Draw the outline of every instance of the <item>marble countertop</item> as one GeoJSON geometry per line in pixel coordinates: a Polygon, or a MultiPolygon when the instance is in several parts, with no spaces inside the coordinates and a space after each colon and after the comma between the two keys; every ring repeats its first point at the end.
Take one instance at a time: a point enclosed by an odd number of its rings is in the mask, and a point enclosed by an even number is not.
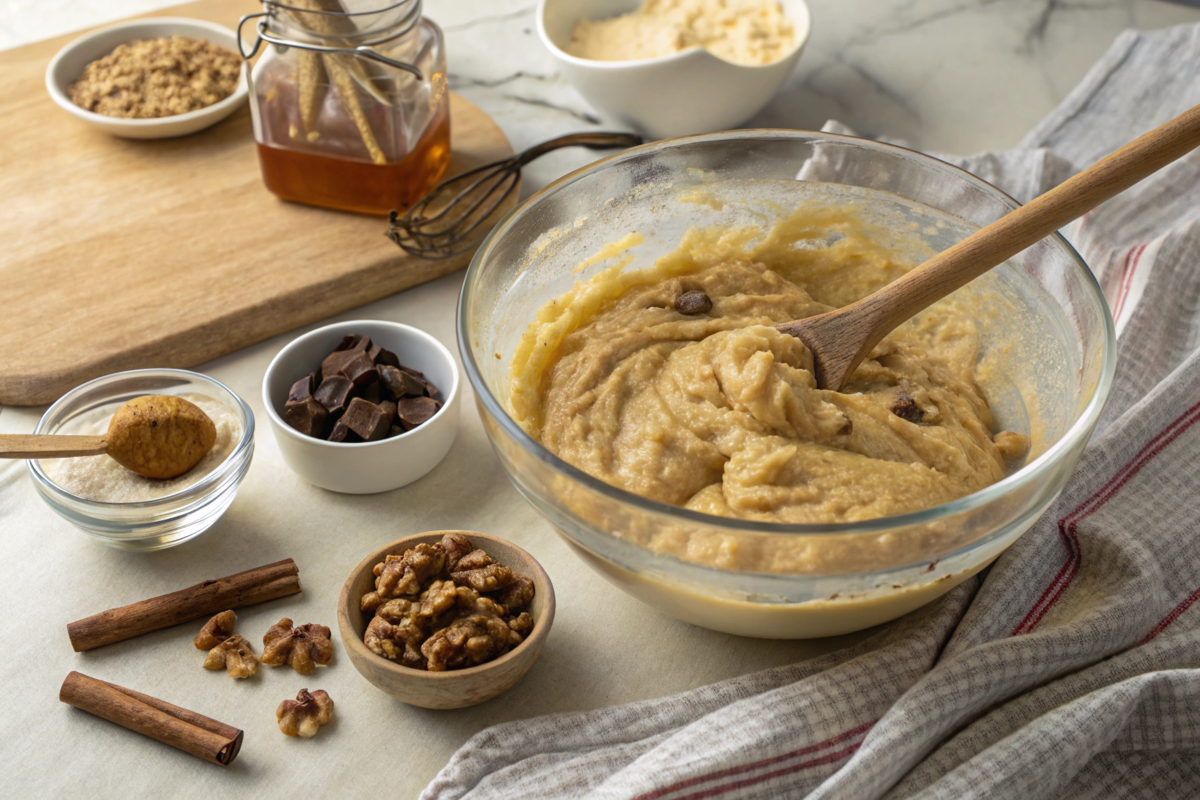
{"type": "MultiPolygon", "coordinates": [[[[0,667],[0,682],[16,696],[0,746],[6,789],[16,796],[63,796],[85,788],[89,796],[206,796],[290,797],[315,793],[413,798],[470,735],[497,722],[660,696],[803,658],[846,644],[850,637],[799,643],[756,640],[718,634],[671,620],[610,586],[581,563],[510,484],[494,458],[466,386],[458,439],[443,464],[419,483],[382,495],[351,497],[315,490],[287,470],[269,431],[260,427],[253,465],[232,507],[204,537],[152,555],[124,552],[90,542],[40,502],[21,462],[0,463],[0,563],[22,565],[4,583],[9,654],[0,667]],[[426,712],[387,699],[358,676],[337,644],[336,664],[312,678],[338,702],[338,722],[315,742],[296,742],[279,735],[270,709],[308,681],[275,671],[239,684],[200,669],[189,641],[199,624],[154,633],[83,655],[70,652],[61,626],[89,613],[288,556],[298,562],[306,591],[295,598],[239,611],[239,631],[253,639],[285,613],[301,622],[333,623],[333,603],[349,569],[368,551],[411,532],[451,528],[486,530],[511,539],[538,557],[558,587],[558,616],[542,656],[527,678],[499,699],[461,712],[426,712]],[[246,744],[237,762],[225,771],[57,703],[58,685],[73,668],[246,727],[246,744]]],[[[814,129],[833,117],[863,132],[904,138],[917,147],[959,153],[1011,146],[1065,95],[1122,29],[1200,20],[1200,9],[1141,0],[813,0],[813,36],[795,74],[771,105],[750,124],[814,129]]],[[[531,0],[426,0],[427,13],[445,27],[454,88],[494,117],[518,149],[559,134],[605,125],[557,73],[535,35],[531,0]]],[[[170,5],[159,0],[4,0],[0,5],[0,49],[170,5]]],[[[454,308],[461,272],[340,315],[337,319],[394,319],[421,327],[455,350],[454,308]]],[[[233,388],[263,419],[260,386],[264,369],[297,330],[197,367],[233,388]]],[[[591,158],[587,152],[559,151],[535,163],[526,173],[527,193],[591,158]]],[[[43,409],[2,408],[0,432],[30,432],[43,409]]]]}
{"type": "MultiPolygon", "coordinates": [[[[1012,146],[1067,94],[1122,29],[1147,29],[1200,20],[1200,8],[1154,0],[811,0],[812,36],[796,70],[772,103],[746,125],[814,129],[833,117],[868,136],[900,137],[919,149],[963,154],[1012,146]]],[[[452,87],[493,116],[518,150],[559,134],[603,127],[605,122],[561,77],[536,36],[533,0],[425,0],[425,14],[439,23],[446,32],[452,87]]],[[[0,49],[170,6],[171,0],[7,0],[0,5],[0,49]]],[[[558,151],[528,167],[523,190],[526,194],[591,159],[586,151],[558,151]]]]}

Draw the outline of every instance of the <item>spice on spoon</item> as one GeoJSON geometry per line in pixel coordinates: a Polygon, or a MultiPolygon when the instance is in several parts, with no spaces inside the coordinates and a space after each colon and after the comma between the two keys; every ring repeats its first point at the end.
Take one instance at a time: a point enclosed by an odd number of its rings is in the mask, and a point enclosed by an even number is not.
{"type": "Polygon", "coordinates": [[[127,469],[145,477],[164,480],[180,476],[192,468],[212,449],[217,437],[216,424],[200,407],[180,397],[165,395],[135,397],[122,406],[110,420],[106,434],[102,436],[23,434],[0,435],[0,458],[51,459],[106,454],[127,469]]]}

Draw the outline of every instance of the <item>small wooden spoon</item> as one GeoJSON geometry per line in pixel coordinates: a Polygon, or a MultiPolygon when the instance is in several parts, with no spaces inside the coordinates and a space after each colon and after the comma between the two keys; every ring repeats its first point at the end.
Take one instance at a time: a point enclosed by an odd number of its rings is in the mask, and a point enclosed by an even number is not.
{"type": "Polygon", "coordinates": [[[993,222],[874,293],[842,309],[779,325],[777,330],[799,337],[813,354],[818,387],[840,391],[858,365],[887,334],[925,308],[1052,233],[1118,193],[1200,146],[1200,106],[1195,107],[1130,143],[1051,190],[993,222]]]}
{"type": "Polygon", "coordinates": [[[135,398],[122,406],[114,415],[105,436],[24,434],[0,435],[0,458],[45,459],[107,454],[123,466],[146,477],[161,479],[177,477],[192,468],[214,446],[216,435],[215,425],[203,410],[188,401],[172,396],[155,395],[135,398]]]}

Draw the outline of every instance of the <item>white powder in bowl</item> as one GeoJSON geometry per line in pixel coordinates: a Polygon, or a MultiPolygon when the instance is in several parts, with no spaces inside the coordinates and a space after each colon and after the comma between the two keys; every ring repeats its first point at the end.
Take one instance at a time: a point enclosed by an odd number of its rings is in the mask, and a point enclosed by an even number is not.
{"type": "MultiPolygon", "coordinates": [[[[146,501],[168,496],[195,484],[223,463],[233,451],[242,436],[243,426],[234,409],[211,397],[199,394],[184,394],[179,396],[201,408],[215,423],[216,439],[211,450],[189,471],[175,478],[164,480],[147,478],[125,468],[107,455],[62,459],[47,459],[40,462],[47,476],[61,488],[81,498],[105,502],[122,503],[146,501]]],[[[96,409],[71,421],[56,433],[100,436],[106,433],[111,419],[120,406],[115,404],[108,408],[96,409]]]]}
{"type": "Polygon", "coordinates": [[[794,26],[776,0],[646,0],[639,8],[629,13],[598,21],[582,19],[576,23],[567,52],[581,58],[605,61],[624,61],[662,57],[693,48],[703,47],[719,58],[743,65],[765,65],[778,60],[791,52],[795,42],[794,26]]]}

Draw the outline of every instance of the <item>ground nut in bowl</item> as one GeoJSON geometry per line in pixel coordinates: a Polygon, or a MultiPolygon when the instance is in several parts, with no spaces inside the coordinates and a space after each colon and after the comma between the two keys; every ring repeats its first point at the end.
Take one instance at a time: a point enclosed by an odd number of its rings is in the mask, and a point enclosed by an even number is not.
{"type": "Polygon", "coordinates": [[[174,115],[149,118],[137,118],[108,116],[80,107],[70,97],[72,84],[83,74],[88,65],[109,55],[119,46],[142,40],[180,36],[211,43],[236,55],[238,50],[236,34],[229,28],[202,20],[183,18],[161,17],[128,21],[88,33],[65,46],[51,61],[46,71],[46,86],[51,97],[64,111],[96,128],[117,136],[139,139],[166,138],[187,135],[212,126],[228,117],[244,104],[248,94],[246,81],[239,76],[236,87],[231,94],[206,106],[174,115]]]}
{"type": "MultiPolygon", "coordinates": [[[[585,560],[621,588],[669,614],[712,629],[760,637],[801,638],[845,633],[887,621],[931,601],[988,564],[1030,526],[1060,492],[1077,462],[1107,396],[1115,361],[1114,332],[1106,303],[1087,266],[1061,237],[1046,239],[904,325],[891,339],[921,336],[967,366],[959,399],[921,395],[926,421],[869,407],[870,389],[834,398],[804,386],[803,352],[764,329],[757,349],[744,343],[692,369],[669,373],[653,358],[627,368],[628,353],[661,349],[664,364],[686,349],[671,338],[691,324],[709,332],[692,341],[717,341],[718,311],[780,301],[787,315],[818,301],[832,307],[850,302],[1016,206],[1009,197],[969,174],[912,151],[849,137],[793,131],[738,131],[691,137],[634,148],[567,176],[527,200],[489,235],[468,270],[459,309],[459,345],[487,432],[509,478],[585,560]],[[695,466],[685,458],[668,458],[697,437],[639,425],[652,415],[682,420],[704,410],[710,378],[737,361],[744,379],[758,362],[783,364],[799,402],[812,403],[818,459],[759,470],[749,486],[737,455],[711,465],[713,484],[690,498],[663,500],[658,490],[695,466]],[[944,452],[981,470],[947,489],[948,470],[934,469],[905,449],[873,458],[899,476],[894,482],[832,470],[857,451],[836,441],[904,430],[918,439],[880,438],[915,453],[944,452]],[[617,353],[611,363],[570,361],[587,346],[572,332],[640,301],[661,322],[660,339],[647,344],[613,315],[598,352],[617,353]],[[713,313],[692,316],[653,294],[665,286],[715,285],[713,252],[718,266],[740,262],[766,289],[735,281],[713,294],[713,313]],[[621,397],[603,382],[636,384],[648,375],[691,390],[611,422],[591,407],[621,397]],[[530,424],[552,388],[558,427],[530,424]],[[668,465],[635,493],[628,467],[668,465]],[[1001,457],[1013,435],[1032,447],[1006,466],[1001,457]],[[587,451],[591,443],[615,436],[626,435],[613,454],[587,451]],[[596,392],[563,395],[569,379],[596,392]],[[782,279],[794,265],[809,265],[803,278],[782,279]],[[822,500],[806,507],[781,490],[822,500]],[[787,474],[797,463],[813,471],[812,478],[787,474]],[[854,418],[843,428],[832,407],[854,418]],[[928,327],[939,319],[954,320],[955,327],[928,327]]],[[[869,360],[877,371],[915,361],[898,346],[869,360]]],[[[732,323],[735,332],[768,322],[732,323]]]]}
{"type": "Polygon", "coordinates": [[[50,507],[81,530],[117,548],[136,550],[156,550],[180,544],[207,530],[229,507],[250,464],[254,447],[254,416],[248,405],[223,384],[205,375],[184,370],[162,369],[122,372],[96,379],[67,393],[47,410],[33,433],[58,434],[103,434],[110,416],[127,401],[145,395],[177,395],[201,407],[216,424],[218,438],[211,451],[187,473],[169,480],[150,480],[127,470],[106,455],[27,462],[36,489],[50,507]]]}

